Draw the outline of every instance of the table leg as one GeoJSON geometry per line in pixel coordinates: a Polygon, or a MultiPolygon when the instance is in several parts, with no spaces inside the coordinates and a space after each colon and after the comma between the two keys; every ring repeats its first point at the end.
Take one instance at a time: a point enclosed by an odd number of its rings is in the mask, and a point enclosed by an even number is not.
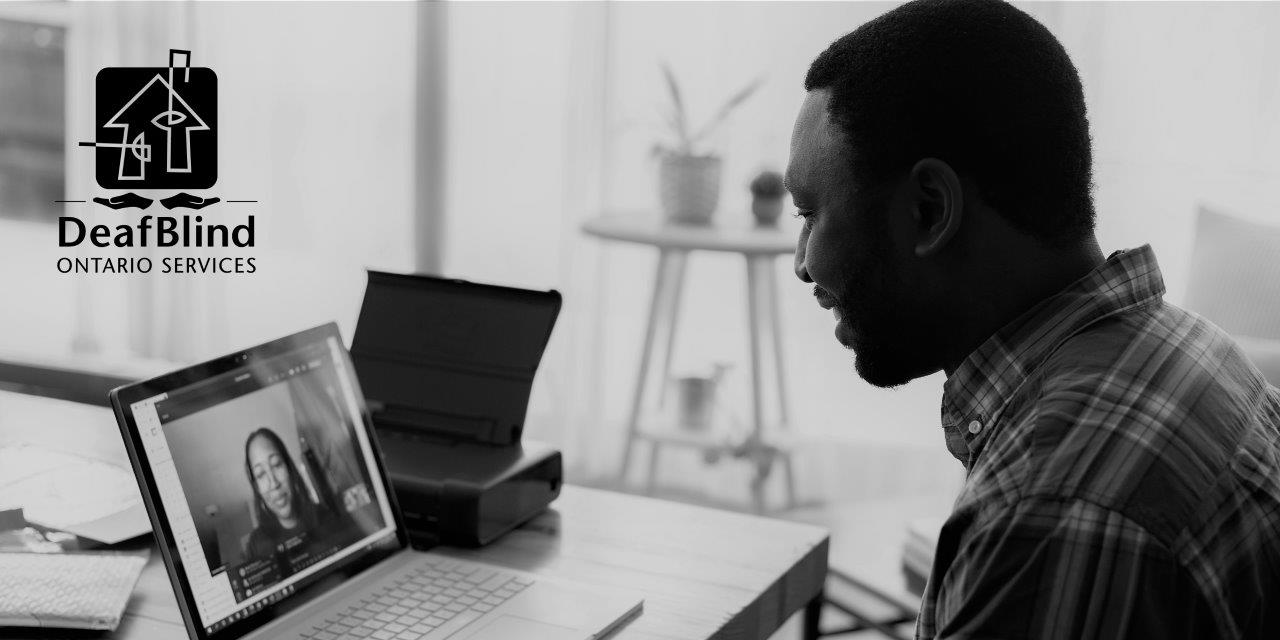
{"type": "Polygon", "coordinates": [[[630,414],[627,425],[627,430],[622,462],[618,476],[620,482],[626,481],[640,420],[655,338],[659,324],[667,315],[664,310],[670,299],[673,282],[672,274],[676,269],[676,263],[683,264],[684,252],[674,250],[662,249],[659,254],[648,317],[630,414]]]}
{"type": "MultiPolygon", "coordinates": [[[[766,284],[765,291],[767,295],[765,303],[770,315],[770,330],[774,355],[774,373],[777,385],[777,396],[780,418],[780,428],[787,429],[790,425],[790,417],[785,377],[785,358],[783,348],[783,331],[781,323],[776,264],[774,260],[762,260],[762,276],[766,284]]],[[[782,459],[787,503],[787,508],[794,508],[797,504],[795,476],[790,448],[779,453],[782,459]]]]}
{"type": "Polygon", "coordinates": [[[665,321],[665,345],[658,391],[658,407],[664,407],[668,388],[670,384],[670,374],[672,358],[677,331],[676,331],[684,281],[688,253],[684,251],[669,250],[672,254],[670,267],[671,271],[670,277],[674,280],[669,292],[670,300],[666,303],[667,311],[665,321]]]}
{"type": "Polygon", "coordinates": [[[646,486],[645,490],[647,494],[652,495],[656,487],[656,478],[660,456],[661,447],[662,443],[656,440],[650,442],[650,453],[648,473],[646,480],[646,486]]]}
{"type": "MultiPolygon", "coordinates": [[[[752,429],[746,445],[755,451],[748,451],[749,458],[754,458],[756,453],[763,454],[764,442],[764,424],[762,348],[761,326],[767,312],[762,306],[768,296],[765,290],[765,277],[761,273],[761,266],[770,267],[773,260],[767,256],[748,255],[746,256],[747,266],[747,293],[751,375],[752,429]]],[[[765,488],[771,465],[756,463],[755,476],[751,485],[753,504],[756,512],[763,512],[765,488]]]]}
{"type": "Polygon", "coordinates": [[[767,311],[763,309],[762,304],[768,296],[764,289],[765,283],[760,271],[760,266],[772,262],[768,257],[747,255],[747,266],[748,320],[749,329],[752,406],[752,439],[758,443],[762,440],[764,419],[763,409],[762,352],[762,335],[761,324],[767,311]]]}
{"type": "Polygon", "coordinates": [[[794,471],[791,450],[785,450],[780,454],[783,461],[784,467],[787,502],[786,508],[791,509],[796,508],[798,505],[794,471]]]}
{"type": "Polygon", "coordinates": [[[807,604],[803,612],[802,633],[803,640],[817,640],[820,635],[820,624],[821,612],[824,601],[824,592],[820,590],[807,604]]]}
{"type": "Polygon", "coordinates": [[[763,268],[767,297],[766,302],[771,318],[770,326],[774,351],[774,361],[780,415],[782,428],[790,425],[788,399],[785,381],[785,365],[783,352],[782,329],[779,308],[779,300],[777,278],[774,260],[769,259],[763,268]]]}

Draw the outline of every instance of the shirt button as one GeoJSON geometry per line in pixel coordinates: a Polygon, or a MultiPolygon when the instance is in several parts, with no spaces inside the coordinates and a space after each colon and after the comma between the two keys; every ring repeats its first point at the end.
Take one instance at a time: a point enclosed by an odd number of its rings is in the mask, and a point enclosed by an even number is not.
{"type": "Polygon", "coordinates": [[[978,434],[982,430],[982,426],[981,422],[977,420],[972,420],[968,425],[968,431],[972,434],[978,434]]]}

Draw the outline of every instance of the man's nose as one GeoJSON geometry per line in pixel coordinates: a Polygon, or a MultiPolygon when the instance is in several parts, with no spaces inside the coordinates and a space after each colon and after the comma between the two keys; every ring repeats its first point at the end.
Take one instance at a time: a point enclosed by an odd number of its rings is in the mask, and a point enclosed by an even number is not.
{"type": "Polygon", "coordinates": [[[803,282],[808,283],[812,283],[813,281],[808,272],[805,260],[806,254],[807,234],[802,234],[798,241],[794,259],[793,267],[795,275],[803,282]]]}

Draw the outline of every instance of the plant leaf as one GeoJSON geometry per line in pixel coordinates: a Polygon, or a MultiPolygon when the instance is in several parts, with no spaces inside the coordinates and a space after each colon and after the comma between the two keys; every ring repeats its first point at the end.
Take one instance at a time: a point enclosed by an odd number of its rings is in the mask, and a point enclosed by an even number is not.
{"type": "Polygon", "coordinates": [[[687,116],[680,89],[670,66],[666,61],[661,61],[661,68],[672,99],[674,109],[675,131],[679,142],[682,147],[689,147],[692,142],[689,136],[687,116]]]}
{"type": "Polygon", "coordinates": [[[672,112],[667,114],[665,118],[665,122],[671,129],[677,133],[677,142],[684,142],[680,139],[679,132],[682,126],[679,117],[674,110],[672,112]]]}
{"type": "Polygon", "coordinates": [[[757,78],[731,97],[721,108],[713,119],[693,136],[690,142],[695,143],[711,133],[738,107],[756,92],[763,83],[763,78],[757,78]]]}

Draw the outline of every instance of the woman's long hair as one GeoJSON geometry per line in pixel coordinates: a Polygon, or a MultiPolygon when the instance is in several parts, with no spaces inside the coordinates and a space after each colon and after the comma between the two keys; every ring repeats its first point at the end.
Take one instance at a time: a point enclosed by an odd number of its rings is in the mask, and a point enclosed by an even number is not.
{"type": "Polygon", "coordinates": [[[249,446],[256,437],[263,437],[269,440],[281,455],[288,471],[293,511],[302,530],[313,530],[317,524],[317,516],[314,504],[309,500],[307,489],[301,478],[299,471],[281,438],[271,428],[263,427],[250,433],[245,442],[245,471],[254,495],[254,509],[259,529],[274,536],[283,530],[275,513],[268,508],[258,488],[258,484],[254,478],[249,458],[249,446]]]}

